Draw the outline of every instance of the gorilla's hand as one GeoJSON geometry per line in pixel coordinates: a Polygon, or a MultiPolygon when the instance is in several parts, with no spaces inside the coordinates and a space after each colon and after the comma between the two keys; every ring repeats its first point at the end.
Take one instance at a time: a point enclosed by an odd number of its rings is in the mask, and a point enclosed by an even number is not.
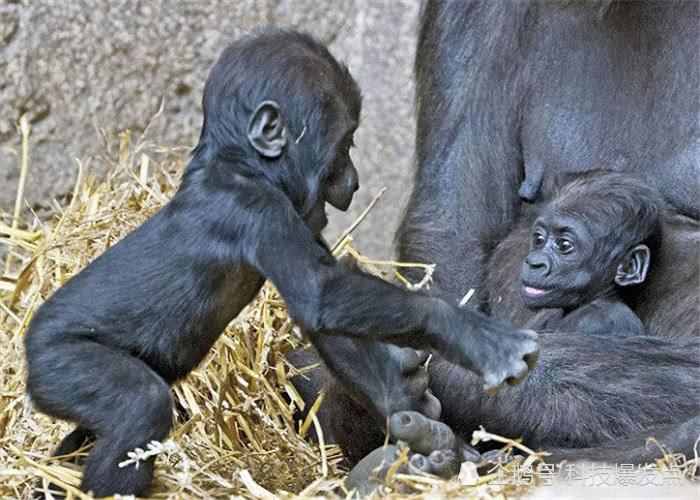
{"type": "MultiPolygon", "coordinates": [[[[428,356],[427,351],[419,351],[409,348],[399,348],[392,346],[388,346],[398,361],[400,379],[393,388],[393,397],[398,397],[405,400],[405,402],[396,402],[391,406],[397,407],[411,408],[433,419],[439,419],[441,412],[441,403],[428,389],[429,379],[426,363],[428,356]]],[[[387,412],[387,416],[395,412],[394,411],[387,412]]]]}
{"type": "Polygon", "coordinates": [[[419,411],[433,418],[439,418],[441,411],[440,402],[428,391],[428,374],[425,365],[428,354],[409,348],[402,348],[387,344],[348,337],[325,335],[317,335],[312,339],[318,350],[322,350],[326,366],[335,377],[337,389],[371,413],[378,425],[385,429],[387,418],[395,412],[410,410],[419,411]]]}
{"type": "Polygon", "coordinates": [[[538,356],[537,333],[531,330],[517,329],[472,311],[458,310],[452,317],[449,325],[439,339],[446,344],[438,346],[441,354],[451,361],[468,369],[483,377],[485,390],[491,393],[497,392],[505,382],[511,385],[520,383],[534,366],[538,356]]]}

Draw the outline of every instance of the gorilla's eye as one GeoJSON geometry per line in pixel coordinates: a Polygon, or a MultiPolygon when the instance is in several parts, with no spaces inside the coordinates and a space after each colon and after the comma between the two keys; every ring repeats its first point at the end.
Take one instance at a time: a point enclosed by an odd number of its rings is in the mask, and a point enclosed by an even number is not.
{"type": "Polygon", "coordinates": [[[559,252],[563,254],[567,254],[573,251],[574,247],[573,243],[569,240],[565,238],[558,238],[556,241],[556,246],[559,252]]]}
{"type": "Polygon", "coordinates": [[[534,248],[540,248],[545,245],[546,240],[545,236],[542,233],[538,232],[533,233],[532,242],[534,248]]]}

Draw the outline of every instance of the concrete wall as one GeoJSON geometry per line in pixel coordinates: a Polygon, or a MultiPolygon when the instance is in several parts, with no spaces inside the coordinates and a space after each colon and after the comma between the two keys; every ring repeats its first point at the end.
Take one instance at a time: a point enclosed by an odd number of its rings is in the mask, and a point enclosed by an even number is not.
{"type": "Polygon", "coordinates": [[[69,192],[76,175],[75,157],[84,159],[101,151],[97,126],[111,133],[127,128],[139,132],[164,98],[164,115],[153,124],[149,138],[165,146],[194,145],[201,123],[201,92],[209,68],[226,43],[257,25],[295,26],[313,33],[329,45],[333,53],[348,64],[364,92],[364,108],[353,157],[360,172],[362,187],[349,214],[332,213],[328,235],[330,240],[355,218],[382,185],[390,189],[357,234],[358,245],[372,256],[387,257],[394,233],[410,189],[414,127],[412,70],[419,0],[216,0],[207,2],[172,0],[134,1],[65,0],[11,1],[0,4],[0,210],[11,211],[19,172],[19,160],[8,151],[20,144],[15,125],[21,114],[27,112],[33,125],[32,160],[26,196],[31,205],[46,205],[51,198],[69,192]]]}

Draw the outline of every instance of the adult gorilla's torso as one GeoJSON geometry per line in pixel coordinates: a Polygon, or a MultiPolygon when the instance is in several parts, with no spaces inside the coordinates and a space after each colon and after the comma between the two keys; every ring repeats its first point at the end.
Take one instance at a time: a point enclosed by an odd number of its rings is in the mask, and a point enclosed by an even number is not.
{"type": "Polygon", "coordinates": [[[532,63],[523,67],[526,90],[523,97],[521,139],[525,163],[539,159],[551,172],[578,171],[601,167],[641,173],[649,182],[658,188],[676,211],[697,218],[700,206],[697,181],[700,140],[698,129],[698,98],[700,63],[698,48],[697,5],[670,2],[645,5],[624,5],[610,7],[627,9],[624,15],[601,18],[588,8],[570,8],[566,16],[556,4],[546,3],[539,7],[540,20],[528,36],[528,50],[532,63]]]}

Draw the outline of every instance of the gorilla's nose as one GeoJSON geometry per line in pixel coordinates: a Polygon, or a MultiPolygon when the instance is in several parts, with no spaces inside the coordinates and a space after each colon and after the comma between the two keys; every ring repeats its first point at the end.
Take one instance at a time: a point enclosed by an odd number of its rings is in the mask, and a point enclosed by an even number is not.
{"type": "Polygon", "coordinates": [[[527,269],[522,270],[539,276],[547,276],[549,273],[551,268],[551,264],[548,258],[544,255],[540,253],[531,253],[526,259],[526,263],[527,269]]]}

